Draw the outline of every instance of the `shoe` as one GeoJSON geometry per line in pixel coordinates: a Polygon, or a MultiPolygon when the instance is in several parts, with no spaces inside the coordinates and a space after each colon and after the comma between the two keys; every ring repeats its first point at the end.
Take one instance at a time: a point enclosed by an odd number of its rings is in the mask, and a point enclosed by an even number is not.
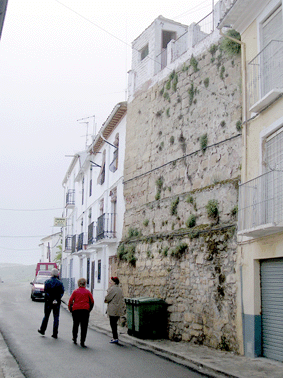
{"type": "Polygon", "coordinates": [[[59,337],[56,335],[51,335],[52,338],[57,339],[59,337]]]}
{"type": "Polygon", "coordinates": [[[118,339],[113,339],[109,342],[112,343],[118,344],[118,339]]]}
{"type": "Polygon", "coordinates": [[[87,348],[87,346],[83,343],[80,344],[82,348],[87,348]]]}
{"type": "Polygon", "coordinates": [[[43,330],[38,329],[38,333],[39,333],[44,336],[45,334],[45,332],[41,331],[43,330]]]}
{"type": "Polygon", "coordinates": [[[72,339],[74,344],[77,345],[77,343],[76,339],[72,339]]]}

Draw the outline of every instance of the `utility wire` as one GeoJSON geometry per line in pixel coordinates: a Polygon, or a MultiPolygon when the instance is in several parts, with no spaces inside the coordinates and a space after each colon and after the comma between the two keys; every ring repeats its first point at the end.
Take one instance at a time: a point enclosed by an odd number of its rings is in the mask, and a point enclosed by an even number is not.
{"type": "Polygon", "coordinates": [[[46,237],[46,235],[41,235],[25,236],[16,236],[14,235],[10,236],[6,236],[8,235],[2,236],[0,234],[0,238],[33,238],[46,237]]]}
{"type": "Polygon", "coordinates": [[[4,208],[0,208],[0,210],[5,211],[32,211],[30,212],[35,211],[45,211],[60,210],[64,210],[61,208],[57,208],[41,209],[12,209],[4,208]]]}

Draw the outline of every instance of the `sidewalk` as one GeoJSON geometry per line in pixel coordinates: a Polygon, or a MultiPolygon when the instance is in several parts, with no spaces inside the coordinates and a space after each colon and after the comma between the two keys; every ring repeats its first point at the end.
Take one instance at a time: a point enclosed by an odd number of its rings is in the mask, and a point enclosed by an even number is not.
{"type": "MultiPolygon", "coordinates": [[[[193,345],[187,342],[175,342],[167,340],[143,340],[127,335],[127,327],[119,327],[119,339],[121,343],[130,344],[142,349],[150,351],[173,361],[187,366],[210,377],[221,378],[225,377],[238,378],[283,378],[283,363],[278,362],[264,358],[259,358],[253,359],[242,356],[235,355],[229,352],[224,352],[203,346],[193,345]]],[[[89,327],[93,329],[106,334],[112,338],[111,330],[109,320],[106,315],[104,316],[93,310],[90,315],[89,327]]],[[[67,309],[67,305],[69,298],[68,294],[64,294],[62,306],[67,309]]]]}

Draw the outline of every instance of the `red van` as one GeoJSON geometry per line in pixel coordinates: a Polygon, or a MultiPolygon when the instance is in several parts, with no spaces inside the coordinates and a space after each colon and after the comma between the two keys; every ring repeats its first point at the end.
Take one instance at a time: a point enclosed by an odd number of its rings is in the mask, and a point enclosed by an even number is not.
{"type": "Polygon", "coordinates": [[[54,268],[58,269],[56,263],[46,262],[47,263],[43,262],[41,263],[37,263],[35,275],[35,277],[37,276],[39,271],[49,271],[49,272],[54,268]]]}

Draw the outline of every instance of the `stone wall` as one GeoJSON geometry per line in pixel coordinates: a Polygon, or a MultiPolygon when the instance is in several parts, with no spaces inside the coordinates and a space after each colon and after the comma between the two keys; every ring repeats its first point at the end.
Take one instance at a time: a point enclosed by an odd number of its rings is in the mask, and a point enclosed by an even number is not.
{"type": "Polygon", "coordinates": [[[168,303],[168,335],[170,339],[191,341],[222,349],[238,351],[235,319],[236,315],[236,228],[238,189],[241,165],[241,152],[240,57],[228,57],[214,44],[199,56],[193,57],[176,71],[168,71],[168,78],[136,96],[128,105],[124,189],[126,204],[123,234],[123,240],[118,251],[120,261],[118,271],[125,295],[130,297],[147,296],[162,298],[168,303]]]}

